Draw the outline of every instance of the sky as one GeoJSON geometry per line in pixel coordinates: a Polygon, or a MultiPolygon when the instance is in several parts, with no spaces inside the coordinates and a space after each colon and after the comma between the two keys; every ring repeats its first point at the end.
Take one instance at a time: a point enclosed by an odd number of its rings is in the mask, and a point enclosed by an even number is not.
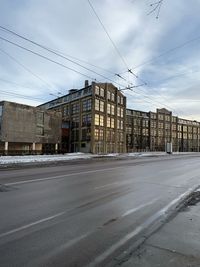
{"type": "Polygon", "coordinates": [[[158,8],[154,11],[157,1],[151,0],[56,0],[0,0],[0,26],[12,31],[63,55],[64,58],[52,53],[0,28],[0,100],[7,100],[35,106],[68,93],[68,90],[74,88],[78,89],[84,87],[84,80],[106,82],[111,82],[121,89],[134,86],[131,90],[122,90],[127,98],[127,107],[132,109],[148,111],[154,111],[158,108],[165,108],[172,111],[175,116],[200,121],[200,22],[199,18],[200,10],[200,1],[196,0],[185,1],[181,0],[163,0],[158,14],[158,8]],[[11,43],[17,44],[30,51],[22,49],[11,43]],[[128,71],[129,68],[138,78],[128,71]],[[100,19],[101,23],[95,14],[94,9],[100,19]],[[115,74],[119,74],[121,78],[115,74]]]}

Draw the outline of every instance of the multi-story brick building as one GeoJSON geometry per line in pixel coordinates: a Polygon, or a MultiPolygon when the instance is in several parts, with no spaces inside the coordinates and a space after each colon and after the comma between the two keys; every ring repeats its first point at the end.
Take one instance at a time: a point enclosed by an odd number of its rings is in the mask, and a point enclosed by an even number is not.
{"type": "Polygon", "coordinates": [[[57,112],[53,111],[45,111],[35,107],[20,104],[6,101],[2,101],[0,104],[0,154],[42,153],[46,150],[51,150],[52,152],[58,150],[58,146],[61,141],[61,114],[57,112]]]}
{"type": "Polygon", "coordinates": [[[86,80],[85,87],[79,90],[71,89],[68,94],[52,101],[43,104],[39,107],[46,109],[62,111],[62,150],[68,152],[88,152],[101,154],[102,153],[124,153],[126,149],[126,97],[113,85],[109,83],[97,83],[93,82],[90,86],[86,80]]]}
{"type": "Polygon", "coordinates": [[[127,109],[126,112],[126,132],[127,138],[126,136],[127,142],[127,150],[128,152],[139,151],[145,151],[150,149],[149,132],[149,124],[150,122],[149,113],[136,110],[127,109]]]}
{"type": "Polygon", "coordinates": [[[200,123],[196,121],[185,120],[172,115],[172,112],[167,110],[163,108],[164,109],[159,109],[155,112],[145,112],[134,110],[127,109],[126,118],[127,149],[127,152],[140,151],[150,150],[151,151],[165,151],[167,142],[172,144],[173,151],[181,151],[185,152],[200,151],[200,123]]]}

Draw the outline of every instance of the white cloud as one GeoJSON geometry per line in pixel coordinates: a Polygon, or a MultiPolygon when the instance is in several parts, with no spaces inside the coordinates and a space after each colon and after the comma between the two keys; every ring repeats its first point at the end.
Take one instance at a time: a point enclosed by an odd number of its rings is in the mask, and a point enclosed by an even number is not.
{"type": "MultiPolygon", "coordinates": [[[[84,60],[113,72],[124,72],[126,68],[106,35],[86,0],[82,1],[78,0],[59,1],[47,0],[43,1],[35,0],[18,1],[2,0],[0,14],[0,25],[7,27],[42,44],[65,53],[84,60]]],[[[140,1],[124,0],[91,0],[92,3],[121,53],[127,62],[128,66],[133,68],[186,41],[198,36],[200,3],[193,0],[189,2],[180,0],[164,0],[158,20],[156,14],[146,15],[150,10],[151,0],[140,1]]],[[[199,73],[194,71],[199,70],[200,64],[199,40],[170,53],[149,64],[143,65],[133,70],[144,80],[148,80],[148,86],[136,92],[146,93],[149,98],[134,94],[132,98],[127,91],[128,107],[143,110],[152,110],[163,105],[168,105],[180,115],[185,114],[200,120],[200,114],[197,101],[185,103],[185,98],[199,100],[199,73]],[[188,74],[171,78],[177,74],[184,72],[188,74]]],[[[56,94],[59,90],[66,94],[68,89],[83,86],[85,78],[75,73],[47,61],[4,42],[0,40],[0,48],[4,49],[27,67],[34,73],[42,78],[44,82],[32,75],[0,52],[0,79],[6,79],[24,86],[22,87],[6,84],[0,81],[0,90],[5,89],[9,92],[40,98],[51,99],[50,93],[56,94]],[[28,90],[23,87],[27,86],[28,90]]],[[[0,36],[4,36],[72,68],[102,81],[101,77],[84,69],[53,55],[26,42],[0,31],[0,36]]],[[[32,100],[19,99],[13,96],[9,100],[17,101],[29,104],[37,103],[32,100]]],[[[110,73],[105,72],[87,65],[95,71],[100,72],[105,76],[110,77],[110,73]]],[[[131,75],[125,74],[125,77],[131,79],[133,83],[141,83],[131,75]]],[[[0,99],[8,99],[1,91],[0,99]]]]}

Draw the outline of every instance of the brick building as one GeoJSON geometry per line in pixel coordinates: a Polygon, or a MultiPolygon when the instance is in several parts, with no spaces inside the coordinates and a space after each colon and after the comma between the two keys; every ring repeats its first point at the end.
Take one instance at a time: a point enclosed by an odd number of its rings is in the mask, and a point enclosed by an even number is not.
{"type": "Polygon", "coordinates": [[[104,153],[124,153],[126,149],[126,97],[113,85],[109,83],[97,83],[93,82],[90,86],[86,80],[85,87],[79,90],[73,89],[66,95],[49,102],[42,104],[40,108],[51,110],[58,110],[62,112],[62,150],[66,152],[88,152],[101,154],[104,153]]]}
{"type": "Polygon", "coordinates": [[[182,119],[172,115],[172,112],[167,110],[163,108],[164,109],[159,109],[155,112],[146,112],[128,109],[127,108],[126,115],[126,124],[127,146],[127,152],[140,151],[165,151],[167,142],[172,144],[173,151],[188,152],[196,152],[200,151],[200,122],[182,119]]]}

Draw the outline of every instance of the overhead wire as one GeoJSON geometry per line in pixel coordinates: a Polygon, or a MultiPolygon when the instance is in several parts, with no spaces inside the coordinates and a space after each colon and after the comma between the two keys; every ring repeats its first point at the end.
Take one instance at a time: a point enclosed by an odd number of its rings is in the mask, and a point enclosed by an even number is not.
{"type": "MultiPolygon", "coordinates": [[[[102,77],[103,78],[112,82],[114,83],[116,82],[112,80],[104,75],[101,74],[84,66],[83,65],[68,58],[62,53],[59,52],[53,49],[47,47],[32,40],[17,33],[4,27],[0,25],[0,29],[2,29],[4,31],[14,35],[20,38],[37,46],[43,49],[48,51],[49,52],[54,54],[59,57],[64,59],[87,70],[97,75],[102,77]]],[[[126,80],[120,75],[121,79],[126,80]]],[[[116,75],[118,74],[113,74],[116,75]]],[[[111,71],[110,73],[112,73],[111,71]]],[[[122,86],[121,84],[120,86],[122,86]]]]}
{"type": "Polygon", "coordinates": [[[50,47],[40,44],[38,42],[31,40],[31,39],[24,36],[14,31],[0,25],[0,30],[5,31],[3,32],[9,33],[18,37],[39,47],[49,51],[50,52],[54,52],[67,57],[73,58],[73,59],[84,63],[93,67],[98,68],[104,71],[105,72],[109,72],[107,73],[114,74],[111,71],[96,65],[90,63],[82,59],[80,59],[76,57],[72,56],[58,50],[50,48],[50,47]]]}
{"type": "Polygon", "coordinates": [[[92,80],[95,80],[95,78],[94,78],[82,73],[79,71],[69,67],[61,63],[50,58],[39,53],[25,47],[9,40],[0,36],[0,39],[11,44],[20,48],[24,50],[40,57],[48,61],[58,65],[74,72],[83,76],[92,80]]]}
{"type": "MultiPolygon", "coordinates": [[[[23,99],[33,100],[36,101],[41,101],[39,102],[43,101],[47,101],[45,99],[34,97],[27,96],[22,94],[15,93],[2,90],[0,90],[1,94],[2,92],[4,96],[5,95],[16,97],[19,97],[23,99]]],[[[2,98],[2,93],[1,96],[2,98]]]]}
{"type": "MultiPolygon", "coordinates": [[[[68,69],[68,67],[64,65],[63,64],[53,60],[49,58],[38,53],[31,50],[20,45],[6,39],[2,37],[0,37],[0,39],[1,39],[18,47],[23,49],[36,55],[48,60],[49,61],[64,67],[68,69]]],[[[134,86],[132,86],[132,88],[137,88],[134,86]]],[[[73,70],[73,71],[77,72],[74,70],[73,70]]],[[[82,75],[84,75],[83,73],[82,75]]],[[[89,78],[91,78],[90,76],[89,78]]]]}
{"type": "MultiPolygon", "coordinates": [[[[117,46],[111,37],[111,36],[106,28],[97,12],[90,0],[87,0],[87,1],[89,4],[92,10],[99,22],[107,36],[111,43],[114,48],[114,49],[118,55],[128,71],[130,70],[130,69],[126,61],[119,50],[117,46]]],[[[133,72],[131,71],[130,73],[136,78],[142,81],[143,82],[144,82],[140,77],[133,72]]],[[[146,82],[145,83],[146,85],[146,82]]]]}
{"type": "Polygon", "coordinates": [[[38,75],[34,73],[33,72],[33,71],[28,68],[23,64],[16,59],[16,58],[12,56],[7,52],[1,48],[0,47],[0,51],[16,63],[29,73],[41,81],[41,82],[49,87],[52,87],[50,88],[55,89],[54,86],[53,86],[46,81],[38,75]]]}

